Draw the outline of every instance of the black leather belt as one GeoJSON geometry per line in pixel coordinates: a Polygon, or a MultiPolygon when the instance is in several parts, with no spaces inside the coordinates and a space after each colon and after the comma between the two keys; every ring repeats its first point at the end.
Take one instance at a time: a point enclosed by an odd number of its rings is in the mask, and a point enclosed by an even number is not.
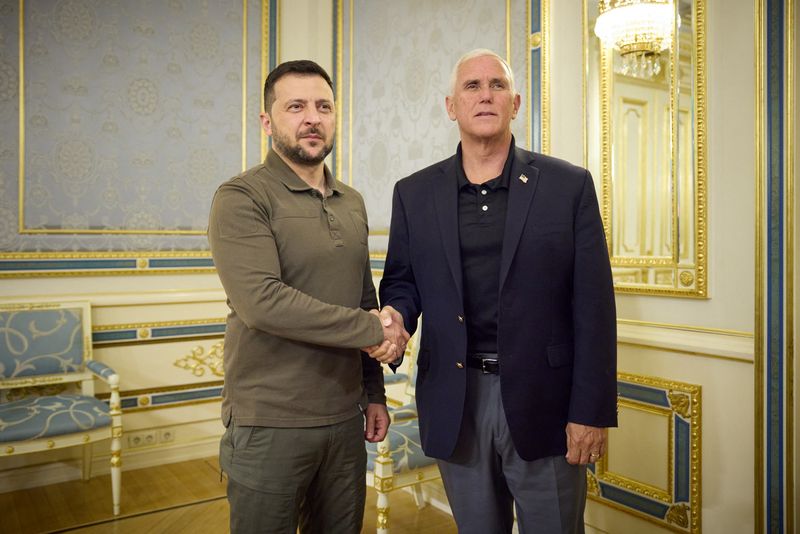
{"type": "Polygon", "coordinates": [[[467,367],[474,368],[481,370],[485,374],[499,374],[499,366],[498,355],[495,353],[472,353],[467,355],[467,367]]]}

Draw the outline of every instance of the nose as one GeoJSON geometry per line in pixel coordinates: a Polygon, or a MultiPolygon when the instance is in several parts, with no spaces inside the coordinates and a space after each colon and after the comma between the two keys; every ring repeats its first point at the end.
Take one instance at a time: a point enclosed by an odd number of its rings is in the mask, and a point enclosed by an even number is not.
{"type": "Polygon", "coordinates": [[[491,89],[488,85],[486,86],[482,86],[479,92],[479,95],[481,102],[491,102],[493,94],[491,89]]]}
{"type": "Polygon", "coordinates": [[[304,122],[309,125],[320,124],[321,120],[319,111],[313,106],[309,106],[306,110],[304,117],[304,122]]]}

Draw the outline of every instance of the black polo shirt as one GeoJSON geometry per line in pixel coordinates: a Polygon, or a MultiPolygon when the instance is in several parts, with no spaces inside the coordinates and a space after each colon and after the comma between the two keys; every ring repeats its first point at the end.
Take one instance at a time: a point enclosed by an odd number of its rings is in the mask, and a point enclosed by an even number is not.
{"type": "Polygon", "coordinates": [[[511,166],[514,158],[514,143],[512,139],[508,155],[501,175],[482,184],[471,184],[463,171],[461,145],[458,146],[456,157],[457,162],[459,235],[464,293],[464,307],[467,332],[467,353],[497,353],[497,334],[500,266],[502,246],[506,218],[511,166]]]}

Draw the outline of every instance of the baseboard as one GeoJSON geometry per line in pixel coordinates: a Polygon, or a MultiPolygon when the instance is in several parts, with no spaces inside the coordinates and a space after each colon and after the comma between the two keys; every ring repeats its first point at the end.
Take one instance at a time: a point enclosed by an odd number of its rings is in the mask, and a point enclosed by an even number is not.
{"type": "MultiPolygon", "coordinates": [[[[124,485],[124,471],[208,457],[218,455],[220,438],[213,436],[195,441],[154,447],[124,450],[122,454],[123,478],[124,485]]],[[[0,493],[2,493],[81,479],[81,458],[65,460],[10,469],[0,472],[0,493]]],[[[110,473],[110,455],[94,455],[92,463],[92,477],[110,473]]]]}

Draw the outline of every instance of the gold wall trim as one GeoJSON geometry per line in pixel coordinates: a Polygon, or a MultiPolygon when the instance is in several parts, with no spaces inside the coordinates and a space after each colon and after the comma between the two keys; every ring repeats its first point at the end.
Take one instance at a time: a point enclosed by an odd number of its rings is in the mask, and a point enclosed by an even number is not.
{"type": "MultiPolygon", "coordinates": [[[[19,145],[18,196],[18,234],[25,235],[132,235],[205,235],[206,229],[190,230],[148,229],[105,229],[75,228],[31,229],[25,227],[25,105],[25,81],[24,0],[19,0],[18,6],[19,16],[18,22],[19,70],[18,88],[19,96],[19,123],[18,141],[19,145]]],[[[243,17],[242,36],[242,138],[241,142],[242,170],[246,169],[247,87],[247,6],[248,0],[242,0],[243,17]]],[[[262,10],[265,4],[270,0],[262,0],[262,10]]]]}
{"type": "Polygon", "coordinates": [[[207,399],[200,399],[196,400],[159,405],[151,405],[132,407],[125,408],[123,413],[134,413],[151,411],[165,409],[173,409],[212,403],[221,403],[221,398],[209,398],[207,399]]]}
{"type": "MultiPolygon", "coordinates": [[[[336,164],[335,175],[337,179],[341,180],[343,175],[343,137],[342,133],[343,125],[343,113],[337,108],[342,104],[343,96],[343,47],[344,43],[343,28],[344,8],[343,6],[344,0],[337,0],[336,3],[337,12],[336,17],[336,57],[334,58],[336,67],[336,83],[335,94],[337,103],[336,124],[336,139],[335,146],[336,164]]],[[[352,26],[352,13],[350,13],[350,21],[352,26]]]]}
{"type": "MultiPolygon", "coordinates": [[[[676,187],[672,187],[669,194],[671,218],[670,226],[673,243],[671,257],[655,258],[646,260],[614,256],[612,220],[614,199],[611,194],[612,158],[611,101],[613,71],[613,57],[608,48],[600,47],[599,88],[600,142],[599,167],[602,183],[601,213],[613,266],[671,266],[675,267],[674,280],[668,287],[651,284],[615,281],[615,292],[657,296],[674,296],[688,298],[708,298],[707,273],[707,250],[708,236],[707,213],[707,182],[706,63],[705,0],[694,0],[695,45],[692,51],[693,68],[691,74],[694,97],[694,134],[693,138],[695,155],[692,162],[696,192],[693,212],[695,221],[695,229],[691,238],[694,243],[694,261],[682,266],[678,254],[678,211],[676,187]]],[[[585,119],[589,108],[588,68],[591,60],[588,51],[592,30],[589,26],[587,0],[583,0],[582,7],[583,32],[582,36],[584,68],[583,77],[583,108],[585,119]]],[[[669,95],[671,114],[669,137],[672,147],[677,147],[679,116],[678,101],[677,62],[671,60],[668,75],[671,81],[669,95]]],[[[584,163],[589,165],[589,128],[583,123],[584,163]]],[[[677,183],[678,169],[677,161],[674,157],[668,167],[668,173],[673,184],[677,183]]],[[[672,41],[671,56],[677,57],[678,38],[672,41]]]]}
{"type": "Polygon", "coordinates": [[[241,118],[242,122],[241,129],[242,145],[241,150],[242,164],[241,169],[243,173],[247,167],[247,83],[248,79],[247,72],[247,48],[248,44],[247,40],[248,34],[247,28],[248,24],[248,11],[247,6],[248,0],[242,0],[242,74],[242,114],[241,118]]]}
{"type": "Polygon", "coordinates": [[[697,189],[695,207],[696,224],[695,233],[695,258],[696,292],[698,297],[704,298],[708,296],[707,280],[707,243],[708,237],[707,212],[707,167],[706,102],[706,29],[705,0],[696,0],[696,14],[694,18],[697,25],[697,33],[695,46],[693,52],[695,67],[694,83],[696,112],[695,127],[695,148],[696,152],[695,167],[695,176],[697,189]]]}
{"type": "MultiPolygon", "coordinates": [[[[526,88],[529,95],[531,94],[532,71],[531,52],[532,45],[531,40],[532,23],[531,22],[531,0],[525,0],[525,18],[526,22],[525,27],[525,37],[526,41],[525,52],[526,76],[526,88]]],[[[532,116],[532,112],[529,98],[528,100],[529,104],[526,108],[526,125],[525,129],[526,137],[526,146],[529,151],[533,151],[532,142],[532,134],[531,130],[532,116]]]]}
{"type": "Polygon", "coordinates": [[[511,47],[511,0],[506,0],[505,7],[505,25],[506,37],[505,41],[506,53],[506,61],[513,71],[512,61],[511,60],[512,56],[511,47]]]}
{"type": "MultiPolygon", "coordinates": [[[[122,401],[127,401],[135,397],[137,402],[137,406],[123,408],[124,413],[132,413],[162,409],[179,408],[196,405],[220,402],[220,397],[213,397],[187,400],[161,404],[152,404],[151,396],[166,393],[176,393],[189,390],[196,390],[220,387],[224,385],[224,380],[212,381],[152,388],[120,391],[120,396],[122,401]]],[[[101,393],[96,396],[101,399],[109,399],[110,393],[101,393]]]]}
{"type": "MultiPolygon", "coordinates": [[[[354,38],[354,17],[353,0],[349,0],[349,8],[350,18],[348,32],[349,39],[348,54],[348,151],[348,185],[353,186],[353,137],[352,133],[353,129],[353,77],[354,65],[353,60],[354,38]]],[[[388,230],[384,231],[388,234],[388,230]]]]}
{"type": "Polygon", "coordinates": [[[730,336],[749,338],[753,338],[754,334],[749,332],[743,331],[688,325],[672,323],[665,323],[617,318],[617,324],[628,324],[640,326],[644,326],[702,333],[718,334],[730,336]]]}
{"type": "Polygon", "coordinates": [[[105,230],[91,229],[68,228],[59,228],[55,229],[22,229],[18,232],[23,235],[61,235],[65,234],[98,235],[206,235],[206,230],[146,230],[112,229],[105,230]]]}
{"type": "Polygon", "coordinates": [[[224,377],[223,358],[224,339],[211,346],[207,353],[205,347],[198,345],[183,357],[176,360],[173,365],[190,372],[195,376],[200,377],[205,375],[206,371],[215,376],[224,377]]]}
{"type": "Polygon", "coordinates": [[[215,318],[188,320],[147,322],[115,324],[97,325],[92,328],[92,332],[99,332],[117,330],[127,330],[145,328],[153,328],[179,326],[188,326],[212,324],[226,323],[226,318],[222,318],[215,318]]]}
{"type": "MultiPolygon", "coordinates": [[[[270,42],[270,0],[262,0],[261,19],[261,51],[261,75],[259,95],[259,113],[264,110],[264,104],[263,85],[269,72],[270,42]]],[[[260,137],[260,157],[261,161],[265,161],[267,150],[267,137],[263,127],[259,127],[260,137]]],[[[279,20],[276,26],[276,32],[280,29],[279,20]]]]}
{"type": "Polygon", "coordinates": [[[541,0],[541,30],[542,34],[541,51],[541,118],[541,152],[545,154],[550,154],[550,42],[550,0],[541,0]]]}
{"type": "Polygon", "coordinates": [[[754,435],[754,520],[756,533],[762,532],[765,518],[764,501],[764,409],[762,400],[764,396],[764,284],[765,280],[763,247],[765,228],[763,218],[763,206],[765,191],[765,166],[763,108],[765,104],[764,33],[764,9],[763,0],[755,0],[755,74],[756,80],[754,109],[755,113],[756,178],[755,183],[755,293],[754,366],[754,418],[755,422],[754,435]]]}
{"type": "Polygon", "coordinates": [[[18,29],[19,35],[18,40],[19,84],[18,82],[19,102],[19,115],[18,119],[19,135],[19,144],[18,165],[19,169],[18,186],[18,226],[17,230],[20,234],[24,229],[24,214],[23,210],[24,202],[25,146],[25,115],[24,52],[24,0],[19,0],[18,7],[19,16],[18,25],[18,29]]]}
{"type": "MultiPolygon", "coordinates": [[[[165,386],[152,388],[147,388],[127,390],[120,390],[120,397],[128,397],[154,394],[170,392],[184,391],[194,389],[200,389],[224,386],[224,380],[212,380],[214,381],[198,382],[189,384],[165,386]]],[[[103,393],[96,395],[100,398],[109,398],[109,393],[103,393]]]]}
{"type": "Polygon", "coordinates": [[[604,459],[597,463],[594,471],[587,472],[589,485],[594,489],[587,494],[590,499],[677,532],[699,534],[701,530],[701,520],[702,472],[701,468],[702,446],[701,440],[702,426],[701,386],[650,376],[637,375],[619,372],[618,381],[659,390],[668,397],[669,407],[649,403],[626,397],[620,399],[620,405],[629,406],[635,409],[646,409],[658,415],[667,415],[669,423],[668,468],[668,488],[666,492],[658,488],[615,474],[606,476],[604,459]],[[672,466],[678,462],[675,456],[675,420],[679,416],[689,427],[688,456],[684,460],[688,469],[688,507],[686,501],[675,501],[676,472],[672,466]],[[668,514],[662,519],[616,501],[602,495],[602,484],[610,484],[617,488],[627,490],[634,494],[657,500],[669,507],[668,514]]]}

